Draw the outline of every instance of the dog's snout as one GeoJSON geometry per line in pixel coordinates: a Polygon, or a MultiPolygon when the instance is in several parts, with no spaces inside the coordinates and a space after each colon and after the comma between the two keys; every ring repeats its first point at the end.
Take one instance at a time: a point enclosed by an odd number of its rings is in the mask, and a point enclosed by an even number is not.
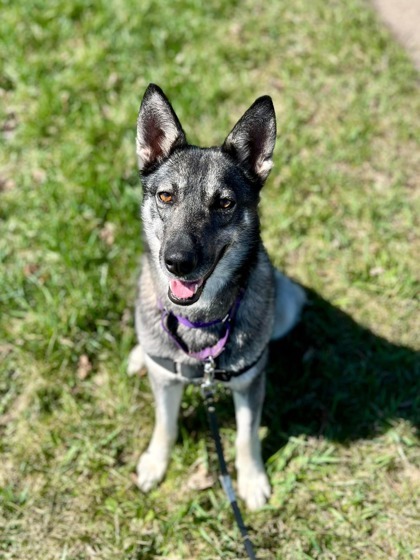
{"type": "Polygon", "coordinates": [[[197,260],[195,254],[191,252],[187,251],[178,251],[180,250],[168,253],[165,257],[165,264],[168,271],[173,274],[177,276],[184,276],[189,274],[195,270],[197,264],[197,260]]]}

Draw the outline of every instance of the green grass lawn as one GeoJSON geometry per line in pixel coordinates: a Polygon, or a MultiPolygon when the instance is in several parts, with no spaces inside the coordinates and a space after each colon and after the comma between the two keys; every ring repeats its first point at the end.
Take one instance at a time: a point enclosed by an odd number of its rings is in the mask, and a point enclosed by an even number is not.
{"type": "MultiPolygon", "coordinates": [[[[45,560],[235,559],[244,557],[238,531],[217,479],[217,462],[198,393],[189,388],[183,402],[180,435],[166,481],[148,496],[142,495],[133,482],[134,466],[151,433],[154,405],[146,376],[129,378],[125,373],[127,355],[134,343],[133,311],[141,243],[138,209],[141,194],[134,153],[135,123],[140,99],[149,81],[160,84],[170,97],[191,141],[206,145],[220,144],[241,114],[260,94],[272,94],[279,119],[274,169],[262,195],[263,237],[274,263],[307,288],[310,302],[299,327],[271,351],[267,402],[260,434],[274,495],[264,510],[244,515],[260,559],[413,559],[420,554],[420,457],[416,430],[420,422],[418,293],[420,158],[420,112],[419,79],[406,55],[380,25],[364,0],[237,1],[233,0],[181,1],[1,0],[0,13],[0,559],[45,560]],[[210,471],[215,481],[205,490],[193,489],[199,477],[210,471]]],[[[227,457],[233,473],[234,427],[230,397],[221,392],[218,405],[227,457]]]]}

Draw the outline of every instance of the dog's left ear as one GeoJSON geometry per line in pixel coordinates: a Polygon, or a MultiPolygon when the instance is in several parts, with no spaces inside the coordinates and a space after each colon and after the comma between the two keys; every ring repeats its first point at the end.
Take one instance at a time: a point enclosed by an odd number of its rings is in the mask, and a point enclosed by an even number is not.
{"type": "Polygon", "coordinates": [[[160,87],[154,84],[150,84],[145,92],[140,109],[137,122],[137,128],[136,149],[140,171],[145,171],[162,162],[165,158],[169,156],[175,148],[186,144],[186,137],[178,118],[173,109],[170,103],[160,87]]]}
{"type": "Polygon", "coordinates": [[[222,149],[228,153],[238,161],[246,171],[258,180],[264,182],[273,166],[272,157],[276,139],[276,123],[274,107],[270,96],[264,96],[257,99],[254,103],[245,113],[232,130],[223,144],[222,149]]]}

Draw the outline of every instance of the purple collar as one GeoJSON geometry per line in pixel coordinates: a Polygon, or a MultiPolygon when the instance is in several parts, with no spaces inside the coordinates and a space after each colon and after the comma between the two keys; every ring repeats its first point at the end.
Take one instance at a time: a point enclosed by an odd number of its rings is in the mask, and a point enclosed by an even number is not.
{"type": "Polygon", "coordinates": [[[215,359],[222,353],[228,340],[231,330],[233,321],[243,297],[244,290],[241,288],[235,301],[225,317],[208,322],[193,322],[184,317],[177,315],[163,307],[160,301],[158,301],[158,306],[161,311],[161,325],[163,329],[169,336],[177,346],[189,356],[203,362],[211,358],[215,359]],[[206,347],[198,352],[194,352],[190,351],[185,343],[175,332],[178,323],[190,328],[206,328],[223,323],[227,326],[226,327],[223,335],[216,344],[210,347],[206,347]],[[175,328],[171,328],[168,324],[168,319],[176,322],[175,328]]]}

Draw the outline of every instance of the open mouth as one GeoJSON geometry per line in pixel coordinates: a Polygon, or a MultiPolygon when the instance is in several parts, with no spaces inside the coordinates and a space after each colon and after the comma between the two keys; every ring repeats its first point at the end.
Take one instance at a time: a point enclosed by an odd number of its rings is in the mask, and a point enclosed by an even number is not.
{"type": "Polygon", "coordinates": [[[185,281],[177,279],[172,279],[169,281],[168,298],[174,303],[180,305],[190,305],[198,301],[204,288],[206,282],[213,272],[226,251],[227,246],[223,247],[215,261],[215,262],[211,269],[205,277],[194,281],[185,281]]]}
{"type": "Polygon", "coordinates": [[[168,295],[172,302],[182,305],[190,305],[198,300],[204,287],[205,280],[201,279],[196,281],[188,282],[176,279],[177,280],[170,280],[169,286],[168,295]]]}

